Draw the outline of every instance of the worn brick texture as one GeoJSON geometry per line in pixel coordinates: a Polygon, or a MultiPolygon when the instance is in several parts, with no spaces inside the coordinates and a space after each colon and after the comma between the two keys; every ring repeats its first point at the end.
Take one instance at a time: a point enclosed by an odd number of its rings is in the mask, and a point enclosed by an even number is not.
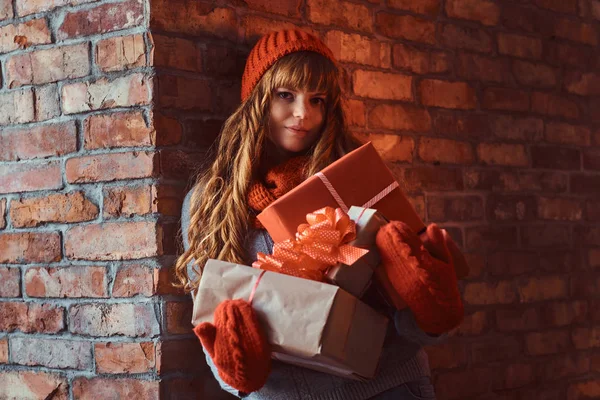
{"type": "Polygon", "coordinates": [[[171,286],[171,267],[178,251],[176,234],[182,200],[190,177],[214,141],[224,120],[239,105],[240,81],[246,55],[259,36],[273,29],[297,27],[317,35],[330,47],[344,70],[345,107],[349,126],[359,139],[374,142],[424,221],[445,227],[464,251],[472,271],[461,285],[466,311],[465,320],[442,345],[428,348],[438,399],[600,399],[600,71],[600,0],[337,0],[227,1],[163,0],[0,0],[0,398],[39,399],[137,398],[142,399],[227,399],[207,370],[200,347],[191,332],[189,297],[171,286]]]}

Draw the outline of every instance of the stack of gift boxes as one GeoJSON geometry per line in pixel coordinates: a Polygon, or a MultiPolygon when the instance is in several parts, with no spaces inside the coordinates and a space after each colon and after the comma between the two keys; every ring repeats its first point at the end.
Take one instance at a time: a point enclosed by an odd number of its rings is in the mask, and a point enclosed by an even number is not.
{"type": "Polygon", "coordinates": [[[259,254],[253,268],[212,259],[206,263],[194,303],[193,326],[212,321],[214,311],[221,302],[228,299],[248,299],[253,294],[252,304],[271,344],[272,358],[304,367],[357,380],[367,380],[375,375],[388,325],[388,318],[360,300],[368,289],[375,289],[387,303],[399,310],[406,305],[393,289],[383,269],[378,267],[379,257],[375,243],[377,231],[390,220],[404,221],[416,232],[424,231],[425,226],[373,146],[369,142],[335,162],[270,205],[257,217],[275,241],[273,255],[259,254]]]}

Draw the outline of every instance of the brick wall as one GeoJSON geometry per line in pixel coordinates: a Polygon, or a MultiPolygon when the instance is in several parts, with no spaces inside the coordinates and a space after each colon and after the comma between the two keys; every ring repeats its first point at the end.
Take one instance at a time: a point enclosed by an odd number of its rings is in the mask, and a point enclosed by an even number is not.
{"type": "Polygon", "coordinates": [[[376,143],[424,219],[446,227],[468,255],[473,273],[463,285],[467,319],[444,345],[428,349],[439,399],[579,399],[600,397],[600,227],[600,53],[598,45],[600,1],[596,0],[411,0],[327,1],[322,0],[248,1],[137,0],[115,1],[65,0],[0,0],[0,347],[0,398],[43,399],[54,391],[53,399],[122,398],[223,398],[202,363],[197,342],[189,333],[190,301],[169,286],[168,268],[173,264],[179,208],[188,176],[201,161],[224,119],[239,102],[240,77],[245,57],[258,36],[272,29],[297,26],[321,36],[345,67],[350,123],[357,134],[376,143]]]}

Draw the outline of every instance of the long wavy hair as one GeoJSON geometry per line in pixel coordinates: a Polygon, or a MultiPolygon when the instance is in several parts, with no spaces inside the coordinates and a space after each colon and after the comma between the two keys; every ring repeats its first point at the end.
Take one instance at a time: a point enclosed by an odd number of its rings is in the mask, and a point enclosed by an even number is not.
{"type": "Polygon", "coordinates": [[[305,90],[325,93],[325,114],[322,134],[308,151],[309,161],[304,172],[307,177],[314,174],[356,147],[358,143],[349,133],[343,111],[341,84],[341,69],[334,63],[318,53],[304,51],[292,53],[280,59],[266,72],[248,97],[225,122],[218,138],[212,166],[196,178],[190,202],[190,219],[189,232],[181,232],[188,235],[189,247],[177,260],[175,268],[176,285],[188,291],[197,289],[204,264],[210,258],[243,264],[247,257],[245,243],[249,228],[250,212],[247,202],[248,190],[253,179],[261,179],[258,175],[259,168],[267,156],[266,151],[271,102],[275,89],[283,87],[294,90],[305,90]],[[188,274],[187,266],[191,261],[198,278],[192,281],[188,274]]]}

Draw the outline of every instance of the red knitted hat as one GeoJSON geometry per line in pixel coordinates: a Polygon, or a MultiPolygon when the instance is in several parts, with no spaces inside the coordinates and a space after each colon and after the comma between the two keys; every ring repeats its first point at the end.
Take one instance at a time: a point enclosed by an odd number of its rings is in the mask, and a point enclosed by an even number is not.
{"type": "Polygon", "coordinates": [[[336,61],[330,49],[318,38],[308,33],[296,29],[271,32],[264,36],[259,40],[251,51],[246,62],[244,73],[242,79],[242,84],[241,97],[243,102],[248,97],[265,72],[279,59],[291,53],[301,51],[310,51],[318,53],[326,57],[335,63],[336,61]]]}

